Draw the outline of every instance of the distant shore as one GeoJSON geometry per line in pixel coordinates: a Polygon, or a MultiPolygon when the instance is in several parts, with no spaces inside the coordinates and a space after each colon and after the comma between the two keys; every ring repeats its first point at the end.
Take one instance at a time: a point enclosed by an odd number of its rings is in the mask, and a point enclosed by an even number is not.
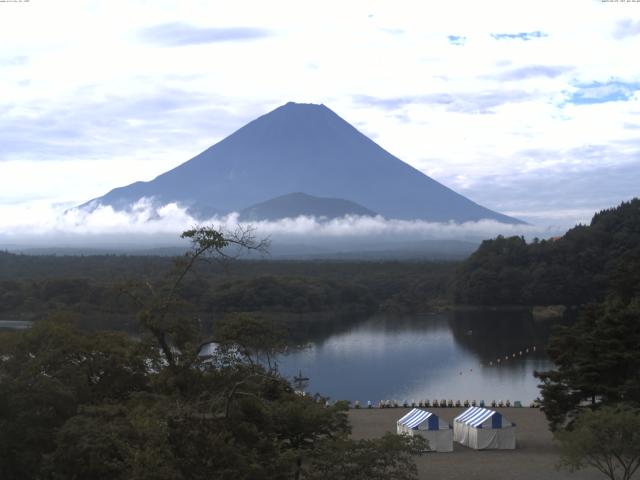
{"type": "MultiPolygon", "coordinates": [[[[456,479],[483,480],[572,480],[601,480],[603,476],[592,468],[573,473],[556,469],[559,459],[558,450],[543,413],[538,408],[497,408],[505,417],[516,424],[517,450],[498,450],[476,451],[462,446],[454,441],[454,453],[429,453],[416,458],[420,479],[452,480],[456,479]]],[[[388,432],[395,433],[397,420],[411,409],[405,408],[373,409],[350,409],[349,417],[352,427],[352,438],[357,439],[377,438],[388,432]]],[[[454,417],[460,414],[465,408],[426,408],[452,424],[454,417]]]]}

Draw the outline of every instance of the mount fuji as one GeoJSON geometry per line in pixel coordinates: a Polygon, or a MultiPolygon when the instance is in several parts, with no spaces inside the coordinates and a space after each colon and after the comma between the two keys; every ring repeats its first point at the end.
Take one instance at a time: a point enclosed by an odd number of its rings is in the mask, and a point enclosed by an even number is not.
{"type": "Polygon", "coordinates": [[[419,220],[458,223],[488,219],[516,225],[524,222],[488,209],[457,193],[402,161],[382,148],[324,105],[294,103],[290,102],[256,119],[188,161],[148,182],[138,182],[112,190],[103,196],[81,205],[81,209],[93,209],[101,205],[110,206],[117,210],[127,210],[144,198],[157,207],[176,202],[198,220],[240,211],[253,220],[272,219],[284,215],[314,215],[321,211],[332,217],[348,214],[379,215],[389,219],[419,220]]]}

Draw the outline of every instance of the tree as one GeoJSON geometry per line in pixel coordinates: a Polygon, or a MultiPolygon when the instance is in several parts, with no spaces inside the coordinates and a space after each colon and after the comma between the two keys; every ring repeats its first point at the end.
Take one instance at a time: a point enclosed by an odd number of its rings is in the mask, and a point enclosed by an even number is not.
{"type": "Polygon", "coordinates": [[[637,347],[640,342],[640,298],[626,303],[616,296],[611,296],[605,303],[587,308],[574,326],[558,328],[550,339],[547,351],[556,365],[556,370],[535,373],[541,380],[542,407],[553,430],[563,427],[579,414],[584,405],[613,404],[623,401],[640,405],[640,352],[637,347]]]}
{"type": "MultiPolygon", "coordinates": [[[[527,244],[522,237],[498,238],[484,241],[472,255],[460,265],[451,288],[457,303],[496,305],[514,304],[527,305],[549,305],[553,304],[580,305],[604,301],[614,281],[611,274],[624,255],[635,250],[635,258],[638,258],[640,239],[640,199],[636,198],[617,207],[597,213],[593,218],[589,226],[579,225],[569,230],[562,237],[527,244]]],[[[626,289],[631,295],[638,284],[638,262],[633,265],[625,259],[629,272],[636,272],[636,283],[626,289]]]]}
{"type": "Polygon", "coordinates": [[[117,402],[125,399],[131,391],[143,391],[148,388],[148,370],[145,363],[146,353],[141,345],[122,334],[114,333],[89,334],[78,330],[58,319],[57,321],[36,323],[32,328],[19,333],[5,333],[0,335],[0,478],[34,478],[41,467],[46,456],[56,449],[56,432],[77,413],[79,406],[107,402],[117,402]]]}
{"type": "Polygon", "coordinates": [[[594,411],[586,410],[580,414],[571,430],[565,430],[555,434],[561,445],[561,467],[574,471],[589,466],[596,468],[611,480],[629,480],[640,466],[640,409],[623,406],[606,406],[594,411]]]}
{"type": "Polygon", "coordinates": [[[410,455],[416,452],[412,444],[394,441],[350,442],[345,403],[327,405],[296,393],[268,359],[283,349],[282,335],[267,322],[244,315],[232,316],[209,332],[192,314],[182,293],[183,279],[211,254],[213,260],[227,261],[226,247],[261,248],[245,230],[229,236],[211,228],[197,227],[182,234],[192,241],[192,249],[175,263],[173,270],[160,282],[140,282],[127,291],[141,307],[142,342],[112,332],[86,333],[58,320],[38,323],[32,330],[0,334],[0,478],[41,479],[205,480],[211,478],[242,480],[316,478],[311,462],[319,466],[332,464],[335,472],[353,470],[357,462],[380,458],[372,472],[390,474],[388,478],[409,479],[415,472],[410,455]],[[337,455],[345,445],[350,455],[337,455]]]}
{"type": "Polygon", "coordinates": [[[71,478],[93,480],[124,480],[129,478],[127,464],[130,450],[136,439],[136,431],[127,419],[126,411],[120,406],[86,407],[82,408],[78,415],[71,417],[56,434],[56,449],[50,457],[50,474],[52,478],[61,480],[71,478]]]}
{"type": "Polygon", "coordinates": [[[411,457],[424,452],[429,444],[423,437],[417,436],[412,437],[387,433],[380,439],[355,441],[348,439],[330,442],[322,442],[311,454],[311,460],[305,470],[305,478],[311,480],[322,480],[326,479],[339,480],[413,480],[417,474],[417,468],[411,457]]]}
{"type": "Polygon", "coordinates": [[[156,368],[161,363],[166,363],[170,370],[176,373],[192,367],[201,361],[200,353],[203,346],[213,340],[206,338],[198,318],[184,315],[187,305],[179,295],[185,279],[201,261],[216,261],[223,264],[237,257],[242,250],[267,251],[268,240],[256,241],[251,228],[239,228],[232,232],[226,232],[205,226],[197,226],[182,233],[181,238],[191,241],[191,247],[183,257],[176,258],[171,270],[162,281],[155,285],[148,281],[130,284],[122,290],[136,301],[140,309],[138,317],[146,340],[157,347],[160,355],[156,363],[156,368]],[[235,250],[229,254],[229,249],[235,250]]]}

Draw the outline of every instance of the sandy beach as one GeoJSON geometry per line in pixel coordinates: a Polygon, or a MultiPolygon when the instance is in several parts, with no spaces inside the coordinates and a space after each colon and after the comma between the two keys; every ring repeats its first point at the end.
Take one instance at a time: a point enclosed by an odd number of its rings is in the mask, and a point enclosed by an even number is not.
{"type": "MultiPolygon", "coordinates": [[[[572,473],[565,470],[557,470],[558,450],[543,414],[539,409],[521,408],[497,408],[503,415],[517,425],[517,450],[487,451],[476,451],[462,446],[454,441],[454,453],[428,453],[416,458],[420,479],[441,480],[457,479],[474,480],[547,480],[566,479],[595,480],[605,478],[594,469],[587,469],[572,473]]],[[[352,435],[353,439],[373,438],[380,437],[386,432],[395,432],[397,419],[410,410],[405,408],[370,409],[351,410],[349,416],[353,428],[352,435]]],[[[450,424],[454,417],[463,411],[463,408],[428,408],[450,424]]]]}

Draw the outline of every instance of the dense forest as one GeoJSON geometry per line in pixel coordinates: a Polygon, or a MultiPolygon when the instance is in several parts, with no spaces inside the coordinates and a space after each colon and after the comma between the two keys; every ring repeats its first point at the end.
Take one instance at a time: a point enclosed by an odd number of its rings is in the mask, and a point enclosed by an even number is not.
{"type": "Polygon", "coordinates": [[[476,252],[462,264],[458,270],[452,287],[454,301],[461,304],[480,305],[580,305],[603,300],[611,284],[625,269],[629,269],[633,259],[638,257],[640,250],[640,199],[634,199],[615,208],[604,210],[594,215],[590,225],[577,225],[561,237],[547,240],[536,240],[528,244],[523,237],[500,237],[484,241],[476,252]]]}
{"type": "MultiPolygon", "coordinates": [[[[193,265],[190,276],[181,283],[179,295],[182,301],[190,306],[191,312],[206,322],[212,322],[231,312],[252,312],[287,323],[294,329],[308,329],[310,323],[320,318],[352,320],[380,311],[401,313],[426,311],[447,303],[448,288],[457,264],[451,262],[399,261],[276,261],[240,259],[232,262],[213,263],[201,259],[193,265]]],[[[103,255],[89,256],[35,256],[0,252],[0,319],[42,320],[55,315],[76,319],[85,327],[93,329],[108,328],[131,330],[136,328],[136,306],[130,294],[131,286],[137,283],[152,283],[160,280],[171,266],[172,259],[167,257],[103,255]]]]}

